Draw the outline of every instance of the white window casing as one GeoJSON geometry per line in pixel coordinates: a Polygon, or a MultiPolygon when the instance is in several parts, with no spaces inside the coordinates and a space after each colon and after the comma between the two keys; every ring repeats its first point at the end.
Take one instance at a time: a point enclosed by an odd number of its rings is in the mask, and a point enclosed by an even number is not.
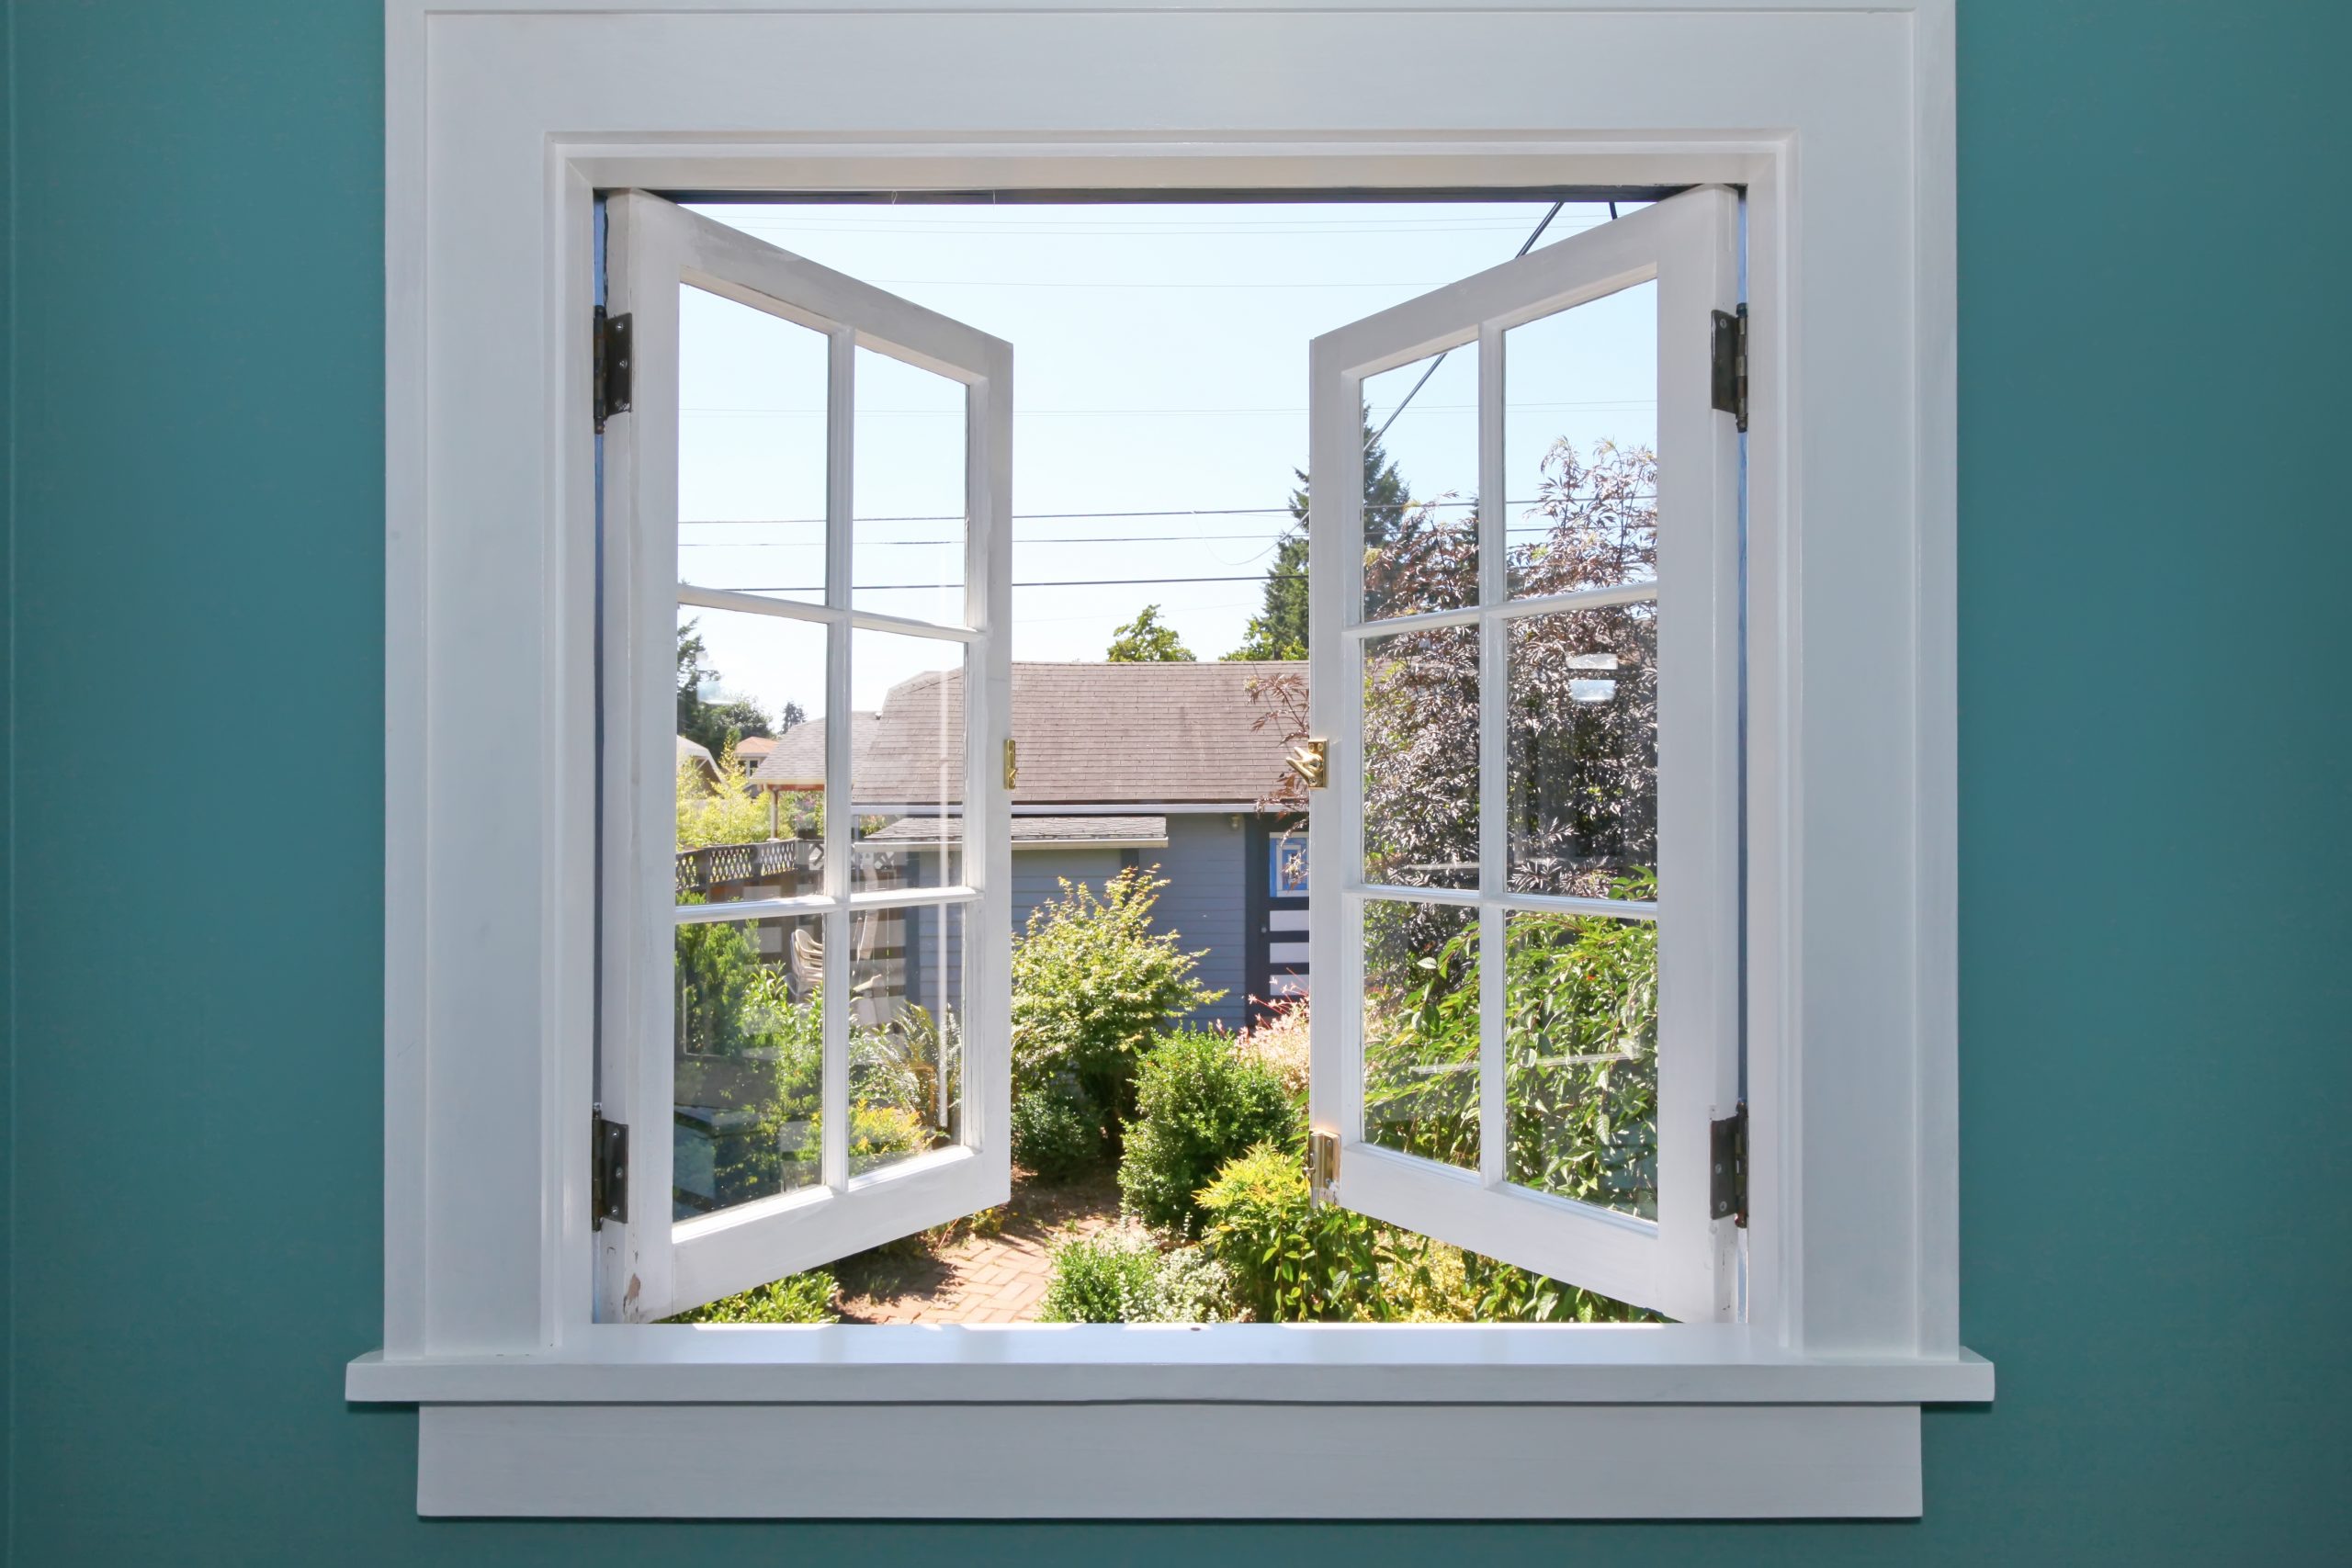
{"type": "Polygon", "coordinates": [[[1510,0],[1451,13],[1405,3],[797,6],[722,0],[388,0],[386,1298],[382,1344],[347,1367],[348,1398],[422,1405],[418,1506],[425,1513],[673,1517],[1816,1517],[1917,1514],[1920,1404],[1991,1398],[1991,1366],[1959,1345],[1954,792],[1955,315],[1951,0],[1823,0],[1800,11],[1732,1],[1510,0]],[[595,450],[589,412],[594,199],[598,191],[1471,188],[1716,185],[1744,193],[1753,412],[1747,442],[1745,1018],[1750,1134],[1744,1314],[1645,1326],[721,1329],[599,1321],[588,1171],[597,974],[595,450]],[[516,750],[555,760],[545,789],[483,787],[516,750]],[[1462,91],[1370,91],[1400,65],[1462,91]],[[1531,1464],[1531,1453],[1603,1450],[1611,1433],[1623,1461],[1531,1464]],[[824,1405],[825,1453],[787,1440],[824,1405]]]}

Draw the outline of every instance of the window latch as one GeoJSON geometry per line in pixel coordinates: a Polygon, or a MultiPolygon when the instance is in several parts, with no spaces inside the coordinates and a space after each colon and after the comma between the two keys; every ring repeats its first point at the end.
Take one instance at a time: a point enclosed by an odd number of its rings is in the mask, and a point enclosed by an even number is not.
{"type": "Polygon", "coordinates": [[[1333,1189],[1340,1168],[1340,1142],[1336,1133],[1323,1130],[1310,1131],[1308,1152],[1308,1173],[1311,1206],[1320,1207],[1333,1201],[1333,1189]]]}
{"type": "Polygon", "coordinates": [[[603,434],[608,415],[630,411],[632,393],[632,316],[627,312],[608,317],[604,306],[594,308],[592,351],[594,432],[603,434]]]}
{"type": "Polygon", "coordinates": [[[601,1228],[607,1221],[625,1224],[628,1220],[628,1126],[605,1119],[599,1103],[592,1110],[592,1228],[601,1228]]]}
{"type": "Polygon", "coordinates": [[[1742,1100],[1730,1117],[1711,1120],[1711,1219],[1732,1219],[1738,1227],[1746,1227],[1748,1220],[1747,1167],[1747,1106],[1742,1100]]]}
{"type": "Polygon", "coordinates": [[[1309,789],[1321,789],[1328,784],[1328,740],[1321,739],[1307,739],[1292,747],[1285,764],[1309,789]]]}
{"type": "Polygon", "coordinates": [[[1749,403],[1747,346],[1747,306],[1742,302],[1735,313],[1717,310],[1712,312],[1711,355],[1712,358],[1712,406],[1715,411],[1734,413],[1737,431],[1748,430],[1749,403]]]}

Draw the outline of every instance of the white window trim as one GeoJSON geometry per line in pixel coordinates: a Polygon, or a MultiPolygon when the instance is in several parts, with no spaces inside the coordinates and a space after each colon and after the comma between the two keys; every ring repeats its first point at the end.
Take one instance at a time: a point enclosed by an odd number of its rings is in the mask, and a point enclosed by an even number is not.
{"type": "Polygon", "coordinates": [[[386,1302],[383,1347],[347,1368],[348,1398],[421,1404],[421,1512],[616,1516],[1785,1517],[1918,1513],[1918,1405],[1991,1397],[1991,1367],[1958,1346],[1954,562],[1956,389],[1951,0],[1490,1],[1449,16],[1419,0],[1288,0],[1285,5],[940,0],[911,7],[687,0],[388,0],[386,1302]],[[1747,1322],[1609,1329],[1325,1327],[700,1330],[592,1324],[587,1171],[594,949],[593,459],[587,431],[590,202],[594,189],[1430,186],[1565,183],[1742,184],[1749,200],[1748,1095],[1753,1113],[1747,1322]],[[546,792],[481,787],[520,737],[558,766],[546,792]],[[1362,85],[1399,59],[1477,92],[1376,95],[1362,85]],[[793,1438],[823,1404],[824,1443],[793,1438]],[[1631,1456],[1561,1466],[1558,1451],[1631,1456]]]}

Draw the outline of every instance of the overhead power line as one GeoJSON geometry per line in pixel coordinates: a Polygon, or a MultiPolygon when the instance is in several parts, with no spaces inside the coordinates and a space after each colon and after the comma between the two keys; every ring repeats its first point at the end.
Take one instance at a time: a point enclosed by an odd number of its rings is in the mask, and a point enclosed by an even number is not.
{"type": "MultiPolygon", "coordinates": [[[[1388,430],[1451,354],[1450,348],[1438,355],[1378,430],[1365,444],[1367,450],[1378,446],[1388,430]]],[[[1541,235],[1565,206],[1565,202],[1555,202],[1523,243],[1513,259],[1525,257],[1541,235]]],[[[1615,211],[1611,204],[1611,219],[1615,211]]]]}

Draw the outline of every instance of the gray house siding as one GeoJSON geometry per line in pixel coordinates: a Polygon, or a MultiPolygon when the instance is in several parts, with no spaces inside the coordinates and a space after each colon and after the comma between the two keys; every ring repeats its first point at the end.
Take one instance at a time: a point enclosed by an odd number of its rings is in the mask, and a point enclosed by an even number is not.
{"type": "Polygon", "coordinates": [[[1247,1006],[1248,909],[1244,835],[1227,813],[1169,815],[1167,848],[1136,852],[1142,865],[1157,863],[1169,886],[1162,890],[1154,915],[1157,929],[1180,931],[1185,952],[1207,950],[1199,960],[1198,977],[1204,985],[1227,994],[1194,1015],[1194,1021],[1237,1029],[1244,1027],[1247,1006]]]}
{"type": "MultiPolygon", "coordinates": [[[[1098,892],[1123,866],[1122,852],[1114,849],[1074,847],[1016,851],[1012,855],[1012,919],[1015,939],[1024,931],[1032,910],[1060,897],[1059,879],[1089,883],[1098,892]]],[[[928,1008],[935,1006],[931,989],[939,965],[944,963],[950,1005],[961,1006],[962,919],[949,919],[944,953],[936,933],[943,911],[921,908],[906,911],[907,930],[906,972],[909,996],[928,1008]]],[[[936,855],[910,855],[910,883],[916,886],[938,886],[940,877],[936,855]]]]}

